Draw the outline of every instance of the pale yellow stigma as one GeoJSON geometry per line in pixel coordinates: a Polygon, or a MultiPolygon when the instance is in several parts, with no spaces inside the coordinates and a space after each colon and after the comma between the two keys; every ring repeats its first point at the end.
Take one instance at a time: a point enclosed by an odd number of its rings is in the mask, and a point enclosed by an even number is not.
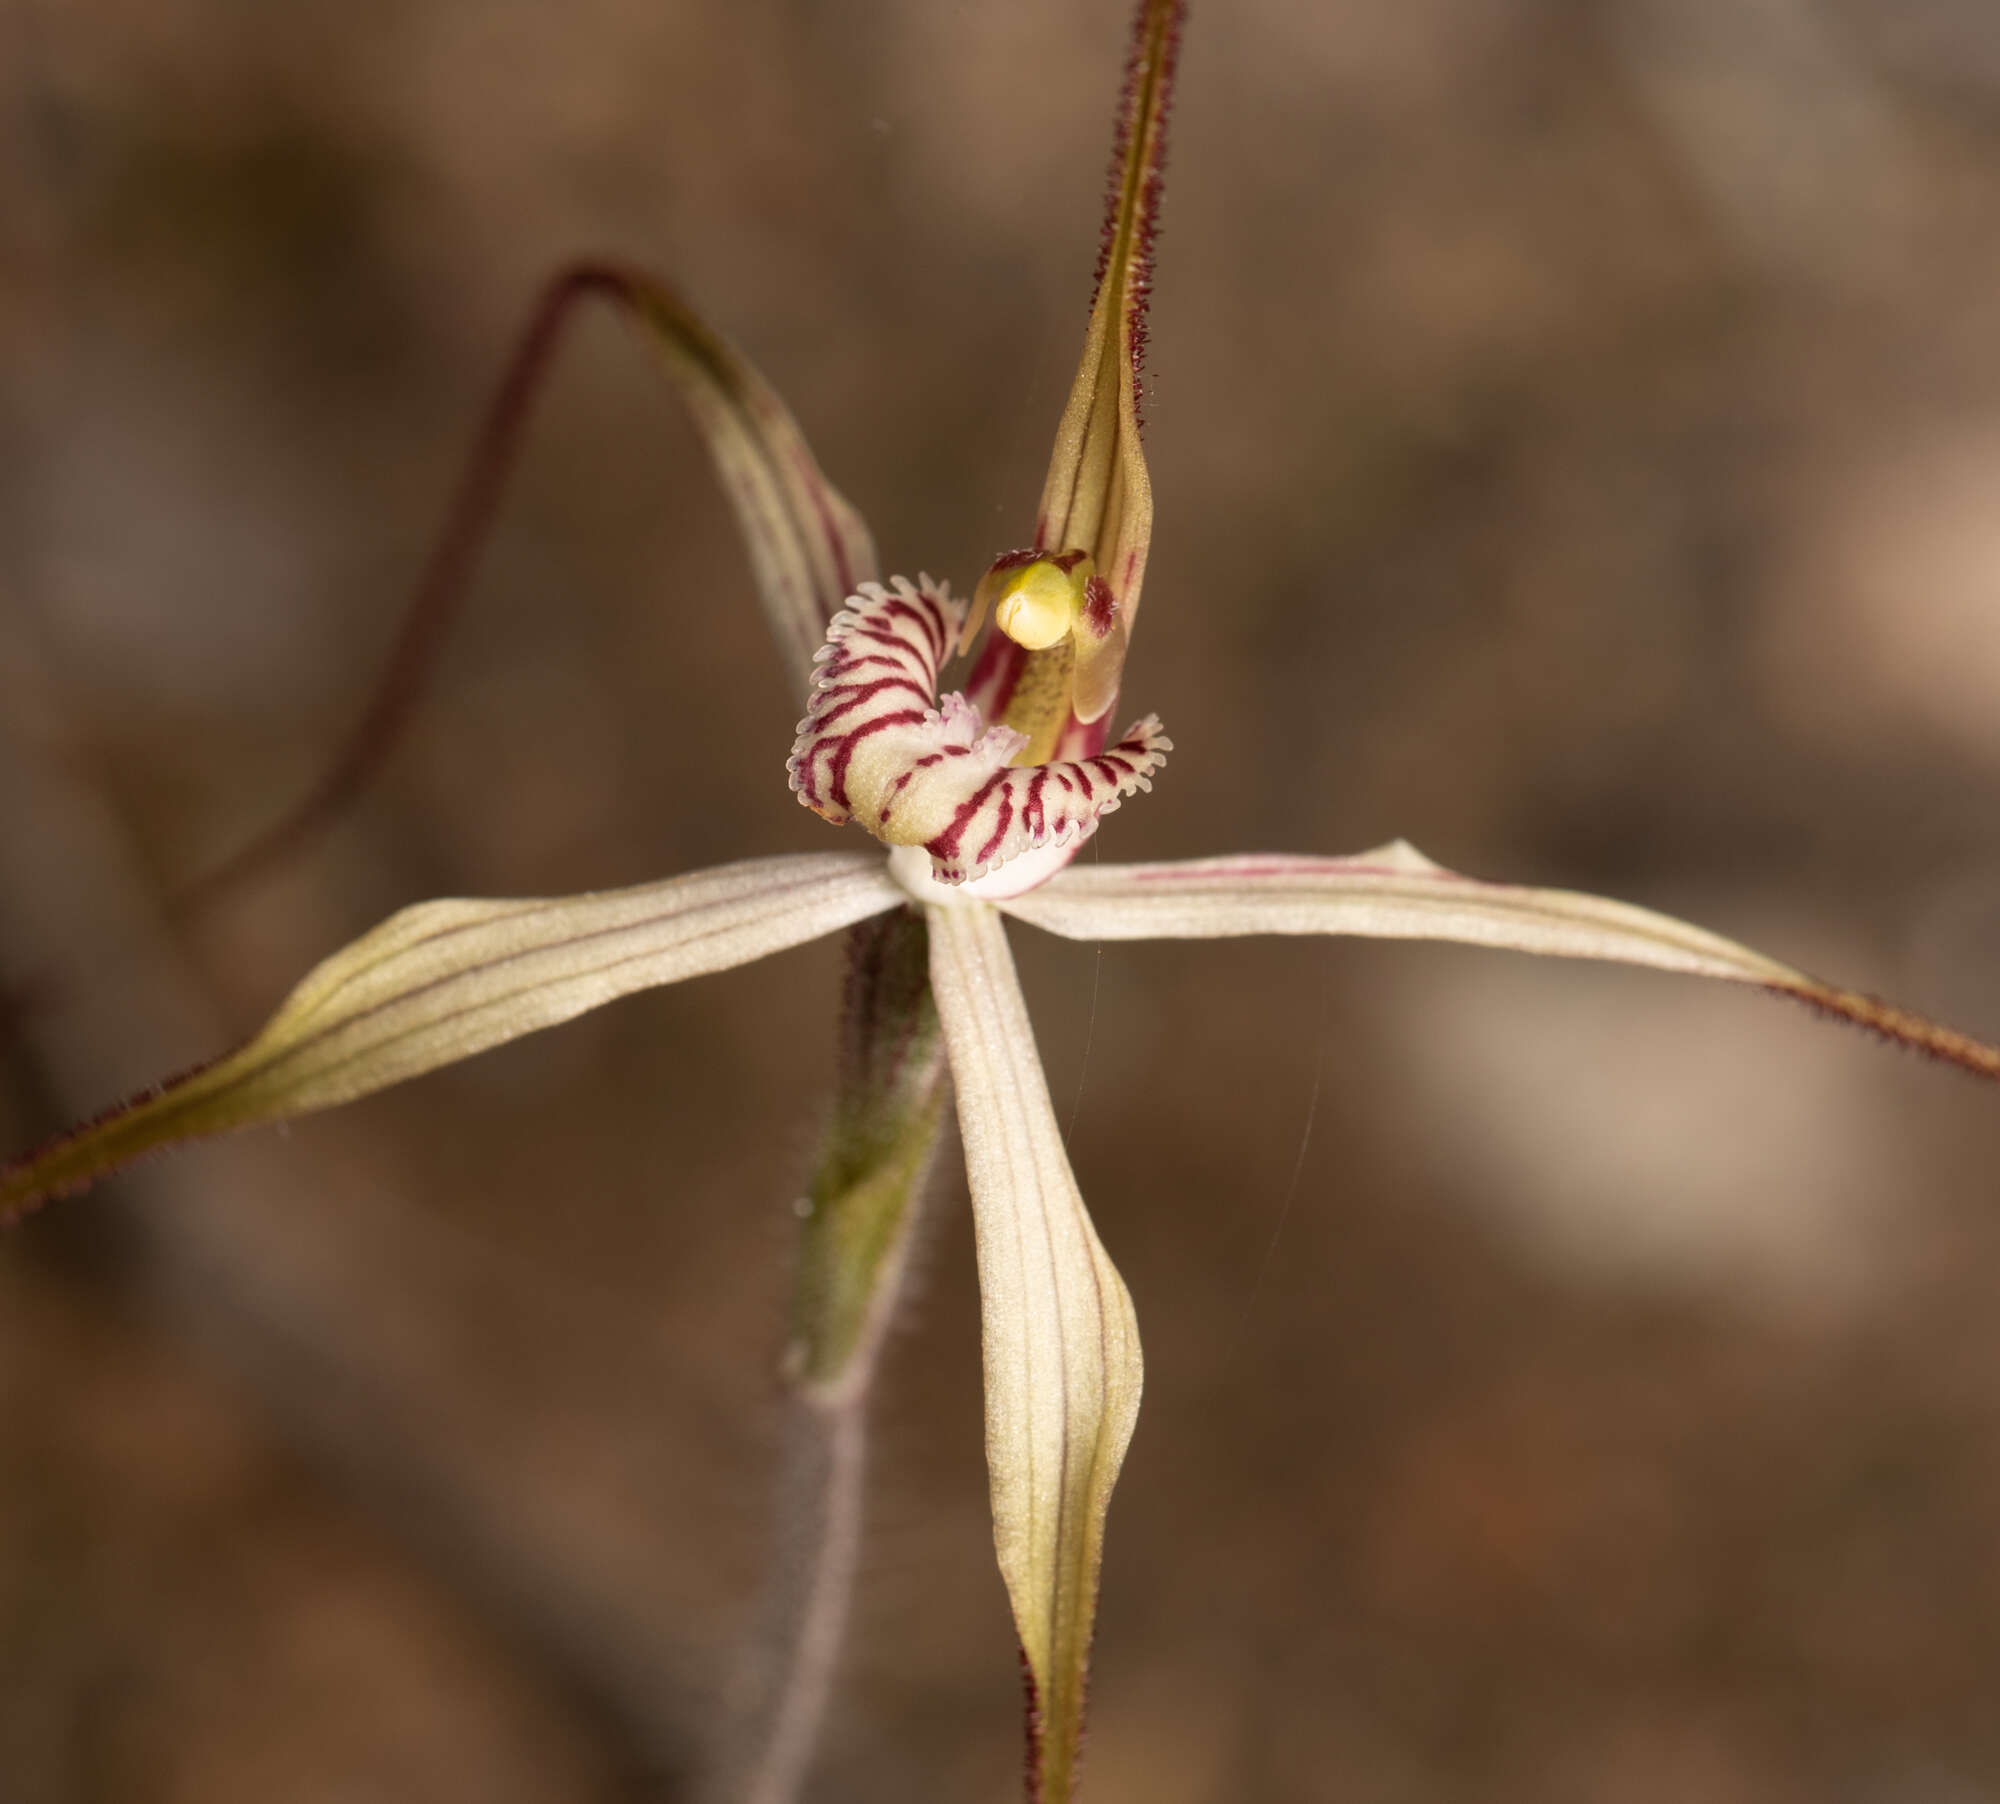
{"type": "Polygon", "coordinates": [[[1077,558],[1067,570],[1055,559],[1042,559],[1004,574],[995,603],[995,625],[1008,637],[1028,650],[1037,651],[1052,647],[1068,637],[1084,605],[1084,587],[1093,571],[1089,558],[1077,558]]]}

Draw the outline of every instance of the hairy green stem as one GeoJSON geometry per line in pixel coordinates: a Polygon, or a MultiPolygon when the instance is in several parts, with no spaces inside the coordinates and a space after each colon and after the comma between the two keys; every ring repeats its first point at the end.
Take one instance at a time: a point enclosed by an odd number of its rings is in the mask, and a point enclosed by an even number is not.
{"type": "Polygon", "coordinates": [[[801,1226],[791,1341],[786,1360],[789,1397],[773,1552],[739,1700],[713,1794],[717,1804],[794,1804],[818,1745],[836,1675],[861,1544],[866,1466],[867,1409],[884,1331],[896,1308],[924,1187],[942,1127],[949,1083],[928,977],[928,932],[922,916],[903,909],[850,928],[839,1084],[820,1162],[798,1208],[801,1226]]]}

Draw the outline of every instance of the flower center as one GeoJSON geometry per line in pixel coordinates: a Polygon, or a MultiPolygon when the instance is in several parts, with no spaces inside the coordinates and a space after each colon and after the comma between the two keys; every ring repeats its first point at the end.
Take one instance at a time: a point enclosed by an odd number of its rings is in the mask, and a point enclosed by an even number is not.
{"type": "MultiPolygon", "coordinates": [[[[1014,705],[992,725],[964,694],[937,695],[938,671],[950,649],[963,641],[964,609],[943,586],[897,578],[890,588],[865,584],[833,621],[787,770],[802,803],[836,824],[853,819],[886,845],[924,848],[939,882],[961,884],[1031,851],[1049,850],[1047,876],[1129,792],[1145,789],[1170,746],[1153,716],[1135,723],[1118,742],[1081,758],[1017,764],[1030,740],[1013,725],[1014,705]]],[[[1030,610],[1050,597],[1050,577],[1032,574],[1037,562],[1088,603],[1087,559],[1029,559],[1007,574],[1025,574],[1022,584],[996,583],[1002,604],[1025,592],[1030,610]]],[[[1069,663],[1070,643],[1060,638],[1052,648],[1026,654],[1026,663],[1059,671],[1069,663]]],[[[1066,694],[1046,698],[1068,720],[1066,694]]]]}
{"type": "Polygon", "coordinates": [[[1009,638],[1030,651],[1047,650],[1071,635],[1085,607],[1087,585],[1095,570],[1086,554],[1070,553],[1060,558],[1044,558],[1010,571],[989,573],[999,577],[994,603],[995,626],[1009,638]]]}

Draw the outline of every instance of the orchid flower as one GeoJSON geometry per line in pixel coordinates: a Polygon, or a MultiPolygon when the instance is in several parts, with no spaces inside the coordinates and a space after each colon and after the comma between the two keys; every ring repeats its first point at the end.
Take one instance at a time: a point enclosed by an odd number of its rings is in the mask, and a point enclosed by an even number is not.
{"type": "MultiPolygon", "coordinates": [[[[868,528],[822,476],[792,418],[757,374],[671,291],[628,270],[591,265],[555,285],[515,373],[531,369],[571,298],[605,293],[640,317],[704,433],[748,542],[756,584],[784,655],[810,682],[787,769],[801,804],[880,843],[742,862],[624,890],[551,900],[431,901],[405,910],[313,969],[248,1045],[46,1146],[0,1175],[0,1213],[12,1216],[169,1143],[285,1119],[369,1094],[640,990],[730,968],[842,929],[853,929],[847,1064],[825,1159],[811,1187],[792,1365],[808,1395],[851,1394],[894,1278],[904,1217],[937,1135],[948,1066],[976,1226],[993,1536],[1028,1675],[1030,1797],[1057,1804],[1074,1796],[1106,1512],[1139,1411],[1143,1366],[1133,1303],[1089,1216],[1064,1148],[1009,948],[1005,917],[1081,941],[1319,933],[1456,941],[1546,955],[1616,961],[1763,988],[1995,1079],[2000,1050],[1799,971],[1712,933],[1620,901],[1463,878],[1399,842],[1357,855],[1234,854],[1167,863],[1070,865],[1106,814],[1151,786],[1173,746],[1150,714],[1110,736],[1146,572],[1154,503],[1140,442],[1139,397],[1150,267],[1183,0],[1139,0],[1094,305],[1028,544],[999,556],[963,602],[928,576],[879,582],[868,528]],[[959,687],[940,690],[948,664],[971,656],[959,687]]],[[[500,408],[519,414],[521,382],[511,379],[500,408]]],[[[772,1733],[810,1740],[810,1724],[794,1719],[772,1733]]]]}

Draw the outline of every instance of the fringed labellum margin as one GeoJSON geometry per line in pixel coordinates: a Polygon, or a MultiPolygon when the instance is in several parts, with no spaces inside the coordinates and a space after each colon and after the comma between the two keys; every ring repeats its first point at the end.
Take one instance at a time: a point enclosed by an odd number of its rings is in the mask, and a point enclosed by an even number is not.
{"type": "Polygon", "coordinates": [[[865,585],[834,620],[787,769],[801,803],[837,825],[853,819],[886,845],[923,847],[938,881],[956,885],[985,875],[1024,852],[1076,847],[1130,792],[1151,789],[1151,776],[1172,746],[1154,715],[1135,722],[1118,742],[1089,758],[1023,766],[1012,763],[1029,741],[1005,724],[988,725],[978,707],[959,692],[937,699],[939,669],[964,629],[964,610],[944,586],[925,578],[865,585]]]}

